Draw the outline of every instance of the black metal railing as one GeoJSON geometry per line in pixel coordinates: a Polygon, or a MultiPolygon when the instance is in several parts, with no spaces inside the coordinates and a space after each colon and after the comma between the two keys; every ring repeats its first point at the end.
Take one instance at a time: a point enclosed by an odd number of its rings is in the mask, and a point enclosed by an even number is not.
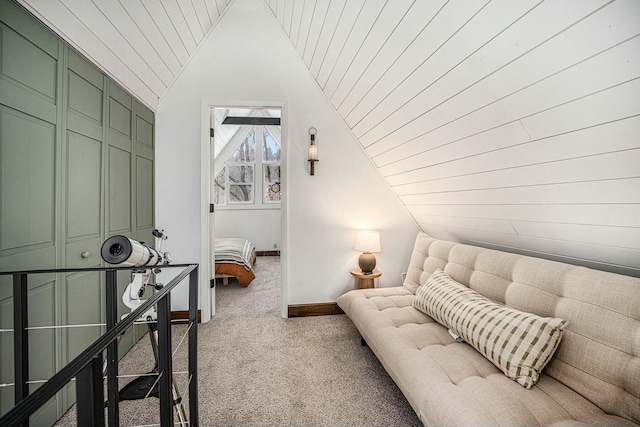
{"type": "Polygon", "coordinates": [[[0,275],[13,275],[14,390],[15,406],[0,418],[0,426],[29,426],[29,417],[72,380],[76,377],[76,396],[78,426],[105,426],[104,410],[103,353],[106,348],[107,402],[107,422],[110,427],[119,427],[118,376],[118,337],[134,324],[136,320],[151,308],[156,306],[158,343],[158,383],[161,426],[173,425],[174,415],[174,400],[172,396],[171,313],[170,292],[189,275],[188,354],[188,390],[189,426],[198,427],[197,333],[198,279],[198,264],[164,265],[162,268],[184,268],[181,272],[122,320],[118,321],[117,310],[117,270],[135,270],[135,267],[111,267],[76,269],[60,269],[2,272],[0,275]],[[89,271],[104,271],[106,279],[106,332],[35,391],[29,394],[28,300],[27,296],[28,276],[40,274],[84,272],[89,271]]]}

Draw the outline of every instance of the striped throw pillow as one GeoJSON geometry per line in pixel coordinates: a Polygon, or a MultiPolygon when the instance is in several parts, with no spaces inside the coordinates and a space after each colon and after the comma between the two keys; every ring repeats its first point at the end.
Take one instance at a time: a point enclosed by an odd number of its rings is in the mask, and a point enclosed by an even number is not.
{"type": "Polygon", "coordinates": [[[506,376],[516,381],[529,390],[537,381],[540,373],[553,355],[559,344],[567,321],[559,318],[546,318],[514,309],[494,302],[454,280],[438,269],[429,278],[425,284],[418,289],[413,306],[452,330],[504,372],[506,376]]]}

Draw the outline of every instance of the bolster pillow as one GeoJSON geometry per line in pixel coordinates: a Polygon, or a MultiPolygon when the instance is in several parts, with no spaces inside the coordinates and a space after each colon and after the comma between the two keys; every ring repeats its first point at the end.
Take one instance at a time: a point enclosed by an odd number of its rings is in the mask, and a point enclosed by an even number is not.
{"type": "Polygon", "coordinates": [[[494,302],[452,279],[438,268],[429,278],[425,284],[418,289],[413,306],[431,317],[457,334],[495,365],[508,377],[516,381],[529,390],[538,380],[540,372],[552,357],[560,342],[567,321],[559,318],[547,318],[520,311],[494,302]]]}

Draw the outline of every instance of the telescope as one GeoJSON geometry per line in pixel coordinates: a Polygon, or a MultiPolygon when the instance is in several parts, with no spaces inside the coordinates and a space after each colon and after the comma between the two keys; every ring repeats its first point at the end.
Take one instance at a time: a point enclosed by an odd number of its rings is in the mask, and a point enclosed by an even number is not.
{"type": "MultiPolygon", "coordinates": [[[[104,261],[111,264],[134,267],[132,272],[133,278],[124,291],[122,298],[123,303],[133,312],[145,302],[143,298],[147,286],[151,286],[156,290],[160,290],[163,285],[159,284],[150,284],[151,274],[160,272],[159,266],[167,265],[172,261],[168,252],[161,252],[162,242],[168,238],[163,230],[154,229],[152,233],[155,238],[155,249],[147,246],[143,242],[139,242],[122,235],[115,235],[106,239],[101,248],[101,254],[104,261]]],[[[158,397],[157,375],[158,371],[158,361],[157,312],[153,306],[140,316],[139,320],[147,323],[151,343],[156,364],[154,368],[149,374],[155,374],[141,376],[128,383],[118,393],[119,400],[126,400],[145,399],[148,395],[158,397]]],[[[172,374],[171,373],[172,393],[173,401],[178,410],[179,425],[187,425],[186,413],[182,404],[182,399],[172,374]]],[[[129,313],[123,315],[122,318],[126,317],[129,313]]]]}
{"type": "Polygon", "coordinates": [[[101,248],[101,253],[103,260],[110,264],[120,264],[124,266],[143,267],[154,267],[168,264],[172,261],[168,252],[162,253],[159,250],[162,240],[166,240],[167,236],[163,232],[156,229],[152,232],[156,240],[156,249],[147,246],[142,242],[138,242],[122,235],[116,235],[109,238],[104,242],[101,248]]]}
{"type": "MultiPolygon", "coordinates": [[[[148,285],[152,272],[160,272],[156,267],[169,264],[171,260],[169,253],[160,251],[163,242],[167,237],[163,230],[154,229],[152,233],[155,238],[156,249],[147,246],[142,242],[138,242],[122,235],[115,235],[106,239],[101,248],[101,254],[104,261],[110,264],[119,264],[123,266],[141,267],[133,272],[133,280],[127,287],[122,297],[123,303],[133,311],[144,303],[143,296],[147,285],[152,286],[156,289],[161,289],[162,284],[148,285]]],[[[142,319],[155,320],[157,316],[156,311],[152,308],[142,315],[142,319]]]]}

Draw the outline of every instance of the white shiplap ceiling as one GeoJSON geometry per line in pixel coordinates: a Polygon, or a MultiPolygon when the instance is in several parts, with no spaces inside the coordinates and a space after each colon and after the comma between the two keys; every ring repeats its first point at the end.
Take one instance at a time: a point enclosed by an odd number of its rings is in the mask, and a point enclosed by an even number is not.
{"type": "Polygon", "coordinates": [[[640,276],[640,45],[640,2],[636,0],[472,0],[267,0],[269,7],[322,91],[421,229],[434,236],[569,261],[640,276]]]}
{"type": "Polygon", "coordinates": [[[155,111],[159,100],[189,60],[233,0],[18,0],[22,5],[57,33],[70,44],[151,109],[155,111]]]}

